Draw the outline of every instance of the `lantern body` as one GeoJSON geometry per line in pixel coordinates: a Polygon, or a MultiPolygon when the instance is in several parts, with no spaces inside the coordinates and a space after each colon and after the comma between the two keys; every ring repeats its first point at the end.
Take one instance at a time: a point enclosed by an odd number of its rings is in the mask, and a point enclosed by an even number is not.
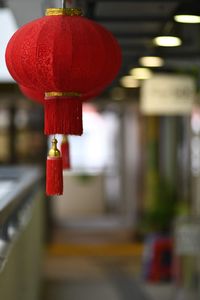
{"type": "Polygon", "coordinates": [[[89,94],[98,89],[103,90],[115,77],[121,65],[121,53],[117,42],[111,33],[96,23],[80,16],[46,16],[29,23],[20,28],[13,36],[8,44],[6,52],[6,60],[8,68],[12,76],[19,84],[29,88],[39,90],[44,93],[47,92],[69,92],[78,93],[82,96],[89,94]]]}
{"type": "Polygon", "coordinates": [[[121,64],[121,52],[117,42],[111,33],[96,23],[75,14],[69,16],[65,15],[66,10],[62,10],[63,15],[49,15],[31,22],[20,28],[13,36],[9,42],[6,51],[6,58],[7,66],[12,76],[19,84],[31,89],[39,91],[45,95],[45,126],[44,130],[45,134],[69,134],[82,135],[82,99],[86,99],[96,94],[97,91],[101,91],[113,80],[117,73],[121,64]]]}

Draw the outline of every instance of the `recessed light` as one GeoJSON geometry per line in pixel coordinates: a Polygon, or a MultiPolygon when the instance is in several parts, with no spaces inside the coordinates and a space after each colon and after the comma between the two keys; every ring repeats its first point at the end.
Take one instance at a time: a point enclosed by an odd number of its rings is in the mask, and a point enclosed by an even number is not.
{"type": "Polygon", "coordinates": [[[140,86],[139,81],[132,76],[128,75],[127,76],[123,76],[120,80],[120,83],[123,87],[128,88],[138,88],[140,86]]]}
{"type": "Polygon", "coordinates": [[[179,37],[171,36],[159,36],[155,38],[154,37],[153,41],[155,45],[165,47],[176,47],[181,45],[182,43],[181,39],[179,37]]]}
{"type": "Polygon", "coordinates": [[[200,23],[200,16],[196,15],[186,14],[178,14],[174,16],[174,20],[177,22],[182,23],[200,23]]]}
{"type": "Polygon", "coordinates": [[[130,73],[135,79],[142,80],[148,79],[153,76],[151,75],[153,74],[151,70],[147,68],[134,68],[130,70],[130,73]]]}
{"type": "Polygon", "coordinates": [[[142,66],[149,67],[160,67],[164,65],[164,61],[161,57],[155,56],[143,56],[145,57],[141,57],[139,60],[139,62],[142,66]]]}

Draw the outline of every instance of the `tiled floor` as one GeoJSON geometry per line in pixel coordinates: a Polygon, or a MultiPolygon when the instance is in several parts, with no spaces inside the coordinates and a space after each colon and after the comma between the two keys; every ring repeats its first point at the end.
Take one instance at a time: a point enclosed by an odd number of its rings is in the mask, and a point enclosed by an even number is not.
{"type": "Polygon", "coordinates": [[[43,300],[115,300],[146,300],[150,299],[155,300],[172,300],[172,292],[170,286],[159,286],[145,285],[140,278],[140,262],[138,258],[124,257],[100,257],[96,258],[88,257],[48,257],[46,260],[44,270],[45,270],[44,291],[43,300]]]}
{"type": "Polygon", "coordinates": [[[49,282],[46,286],[46,292],[45,297],[49,300],[68,300],[66,299],[75,300],[87,300],[91,299],[100,300],[104,299],[105,300],[124,300],[122,299],[131,300],[134,298],[136,300],[143,300],[148,299],[144,294],[134,283],[128,284],[122,278],[118,278],[115,283],[115,281],[113,278],[110,280],[106,279],[102,280],[89,280],[61,282],[53,282],[55,283],[49,282]]]}

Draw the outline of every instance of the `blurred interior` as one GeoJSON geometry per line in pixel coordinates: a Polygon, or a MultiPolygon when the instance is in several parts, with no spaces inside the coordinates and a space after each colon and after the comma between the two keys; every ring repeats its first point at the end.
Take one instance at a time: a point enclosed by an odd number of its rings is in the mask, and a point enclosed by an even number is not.
{"type": "MultiPolygon", "coordinates": [[[[97,97],[83,104],[83,121],[84,133],[81,137],[69,136],[71,170],[64,170],[64,196],[46,197],[45,192],[45,164],[50,141],[43,133],[43,106],[25,97],[9,74],[4,61],[5,47],[12,34],[21,26],[34,19],[42,16],[46,7],[59,7],[62,1],[40,0],[0,0],[0,183],[0,298],[4,300],[77,300],[82,299],[143,300],[197,300],[200,296],[200,100],[199,95],[200,73],[200,23],[177,23],[174,18],[185,4],[200,17],[200,5],[198,1],[162,0],[85,0],[67,1],[67,5],[82,7],[86,16],[100,23],[112,32],[121,46],[123,62],[118,76],[108,88],[97,97]],[[134,72],[135,67],[145,67],[140,58],[153,55],[162,59],[162,65],[149,67],[146,79],[137,78],[134,72]],[[158,35],[175,35],[181,38],[182,44],[177,47],[157,47],[153,41],[158,35]]],[[[63,136],[57,136],[60,145],[63,136]]]]}

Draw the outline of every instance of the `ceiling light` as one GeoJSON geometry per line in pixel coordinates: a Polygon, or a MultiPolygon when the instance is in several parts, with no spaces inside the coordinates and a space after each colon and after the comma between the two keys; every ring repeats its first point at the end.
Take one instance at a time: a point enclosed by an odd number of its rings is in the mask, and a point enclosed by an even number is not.
{"type": "Polygon", "coordinates": [[[200,4],[199,0],[189,0],[191,1],[186,0],[182,0],[175,13],[174,18],[175,21],[181,23],[200,23],[200,4]]]}
{"type": "Polygon", "coordinates": [[[164,36],[159,36],[154,38],[153,41],[155,45],[165,47],[176,47],[181,45],[182,43],[181,39],[179,37],[173,36],[166,36],[162,35],[164,36]]]}
{"type": "Polygon", "coordinates": [[[182,23],[200,23],[200,16],[196,15],[184,14],[178,14],[174,16],[174,20],[177,22],[182,23]]]}
{"type": "Polygon", "coordinates": [[[139,60],[139,62],[142,66],[149,67],[160,67],[164,65],[164,61],[161,57],[155,56],[143,56],[145,57],[141,57],[139,60]]]}
{"type": "Polygon", "coordinates": [[[139,81],[137,80],[132,76],[128,75],[129,76],[124,76],[120,79],[120,83],[123,87],[128,88],[137,88],[141,85],[139,85],[139,81]]]}
{"type": "Polygon", "coordinates": [[[130,73],[134,78],[139,80],[143,80],[151,78],[153,73],[152,73],[150,69],[146,68],[132,68],[134,69],[130,70],[130,73]]]}

